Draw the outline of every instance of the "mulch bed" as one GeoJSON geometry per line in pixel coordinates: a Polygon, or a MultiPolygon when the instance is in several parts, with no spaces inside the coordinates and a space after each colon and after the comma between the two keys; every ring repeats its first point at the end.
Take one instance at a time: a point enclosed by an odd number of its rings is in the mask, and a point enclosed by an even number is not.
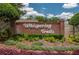
{"type": "Polygon", "coordinates": [[[39,51],[35,50],[37,51],[31,50],[24,50],[12,48],[0,48],[0,55],[79,55],[79,50],[73,51],[39,51]]]}

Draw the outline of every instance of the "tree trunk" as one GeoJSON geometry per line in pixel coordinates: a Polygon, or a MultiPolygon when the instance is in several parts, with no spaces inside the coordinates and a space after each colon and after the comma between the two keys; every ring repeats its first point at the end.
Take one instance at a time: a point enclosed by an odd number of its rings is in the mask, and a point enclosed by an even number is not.
{"type": "Polygon", "coordinates": [[[75,26],[73,24],[73,35],[75,35],[75,26]]]}
{"type": "Polygon", "coordinates": [[[16,27],[15,20],[11,19],[13,20],[10,20],[10,28],[11,34],[10,35],[12,36],[16,34],[16,27]]]}

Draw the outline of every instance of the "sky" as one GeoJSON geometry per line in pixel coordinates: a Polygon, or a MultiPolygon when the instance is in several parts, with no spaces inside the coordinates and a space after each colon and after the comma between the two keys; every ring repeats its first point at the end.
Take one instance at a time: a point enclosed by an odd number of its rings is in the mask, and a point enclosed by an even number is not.
{"type": "Polygon", "coordinates": [[[35,8],[33,9],[35,10],[42,13],[47,14],[55,14],[53,15],[61,14],[63,12],[69,12],[74,13],[79,12],[79,6],[74,6],[76,7],[72,6],[68,8],[66,6],[62,6],[65,4],[61,3],[31,3],[30,2],[29,7],[35,8]]]}
{"type": "Polygon", "coordinates": [[[26,18],[30,15],[37,16],[44,16],[49,18],[54,16],[57,17],[61,18],[62,19],[66,19],[64,20],[71,18],[74,14],[79,12],[79,4],[77,3],[26,3],[28,4],[23,4],[26,6],[21,9],[24,10],[27,12],[23,17],[22,15],[22,18],[26,18]]]}

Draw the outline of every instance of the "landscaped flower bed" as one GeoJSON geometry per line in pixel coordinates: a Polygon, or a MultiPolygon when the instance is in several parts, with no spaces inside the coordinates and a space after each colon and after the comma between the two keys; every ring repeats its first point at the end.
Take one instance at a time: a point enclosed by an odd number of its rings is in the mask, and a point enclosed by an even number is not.
{"type": "Polygon", "coordinates": [[[18,49],[6,48],[0,48],[0,55],[79,55],[79,50],[69,51],[43,51],[35,50],[37,51],[31,50],[24,50],[18,49]]]}
{"type": "MultiPolygon", "coordinates": [[[[11,37],[5,41],[1,43],[6,46],[2,48],[0,48],[0,54],[3,55],[68,55],[79,54],[78,52],[79,50],[79,45],[71,44],[71,43],[67,45],[67,43],[65,43],[65,41],[63,37],[63,35],[49,34],[43,34],[45,35],[37,34],[33,34],[29,35],[25,34],[19,34],[21,35],[16,35],[12,37],[11,37]],[[12,47],[16,46],[15,47],[15,48],[12,47]]],[[[72,40],[73,37],[68,37],[72,39],[68,39],[71,40],[72,40]]]]}

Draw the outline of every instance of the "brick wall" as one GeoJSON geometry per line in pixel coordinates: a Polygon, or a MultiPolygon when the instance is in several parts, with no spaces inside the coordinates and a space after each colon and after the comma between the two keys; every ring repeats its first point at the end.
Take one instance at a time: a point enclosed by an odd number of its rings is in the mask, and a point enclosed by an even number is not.
{"type": "MultiPolygon", "coordinates": [[[[21,33],[22,32],[32,34],[44,34],[42,33],[41,33],[41,29],[39,27],[38,29],[34,28],[27,28],[22,25],[25,24],[30,24],[28,23],[33,24],[41,24],[39,25],[43,24],[47,24],[47,25],[51,24],[51,30],[54,31],[54,34],[64,34],[64,21],[60,21],[57,23],[47,23],[35,21],[33,19],[33,23],[31,19],[31,21],[24,20],[22,21],[20,20],[16,22],[16,25],[17,33],[21,33]]],[[[43,28],[46,30],[48,29],[43,28]]]]}

